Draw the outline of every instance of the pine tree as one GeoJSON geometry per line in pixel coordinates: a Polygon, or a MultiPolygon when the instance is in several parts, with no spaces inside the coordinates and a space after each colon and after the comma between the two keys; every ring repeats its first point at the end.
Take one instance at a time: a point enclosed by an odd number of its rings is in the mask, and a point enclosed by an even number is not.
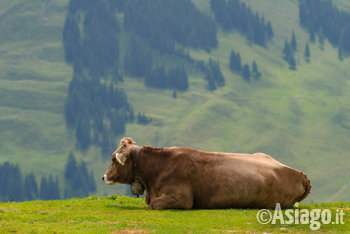
{"type": "Polygon", "coordinates": [[[11,190],[9,194],[9,199],[13,201],[23,201],[25,198],[24,191],[24,187],[21,169],[20,168],[18,165],[16,165],[12,167],[12,172],[10,176],[5,179],[8,179],[9,181],[11,190]]]}
{"type": "Polygon", "coordinates": [[[80,42],[81,38],[79,28],[75,19],[71,16],[67,16],[64,26],[63,33],[63,40],[65,55],[65,59],[67,63],[71,63],[75,62],[78,58],[81,52],[81,48],[80,42]]]}
{"type": "Polygon", "coordinates": [[[310,34],[310,38],[309,39],[310,43],[315,43],[316,39],[316,36],[314,31],[313,30],[310,34]]]}
{"type": "Polygon", "coordinates": [[[320,49],[324,50],[322,49],[324,49],[324,42],[325,38],[324,40],[325,37],[323,33],[323,31],[321,28],[318,34],[318,40],[320,49]]]}
{"type": "Polygon", "coordinates": [[[224,86],[225,84],[225,79],[223,75],[222,74],[220,67],[219,62],[215,62],[213,61],[211,69],[214,76],[214,78],[216,82],[217,86],[224,86]]]}
{"type": "Polygon", "coordinates": [[[289,69],[292,70],[296,70],[296,62],[293,54],[292,53],[288,60],[289,65],[289,69]]]}
{"type": "Polygon", "coordinates": [[[44,200],[48,200],[48,186],[46,178],[44,176],[41,178],[40,189],[40,199],[44,200]]]}
{"type": "Polygon", "coordinates": [[[33,172],[31,173],[26,175],[25,180],[24,189],[26,200],[35,200],[38,196],[38,188],[35,177],[34,173],[33,172]]]}
{"type": "Polygon", "coordinates": [[[211,59],[210,58],[206,66],[205,77],[208,83],[207,88],[210,90],[215,90],[217,87],[226,85],[225,84],[225,79],[223,75],[222,74],[220,67],[219,62],[211,59]]]}
{"type": "Polygon", "coordinates": [[[304,55],[307,62],[310,62],[310,56],[311,56],[308,42],[307,41],[305,48],[305,50],[304,55]]]}
{"type": "Polygon", "coordinates": [[[252,76],[256,79],[260,78],[261,77],[261,73],[259,72],[257,63],[254,61],[253,60],[252,67],[252,76]]]}
{"type": "Polygon", "coordinates": [[[91,129],[90,120],[88,114],[86,113],[87,114],[82,114],[78,120],[77,124],[76,133],[76,137],[78,141],[79,145],[82,150],[86,150],[89,146],[91,142],[91,138],[90,133],[91,135],[91,129]]]}
{"type": "Polygon", "coordinates": [[[230,58],[229,60],[229,64],[231,71],[239,71],[237,72],[241,71],[241,58],[239,53],[236,54],[234,51],[235,50],[231,50],[230,58]]]}
{"type": "Polygon", "coordinates": [[[243,67],[242,72],[242,76],[245,81],[250,82],[250,69],[248,64],[245,64],[243,67]]]}
{"type": "Polygon", "coordinates": [[[284,47],[282,51],[284,56],[284,59],[287,60],[287,59],[292,51],[291,52],[291,47],[286,38],[285,40],[284,47]]]}
{"type": "MultiPolygon", "coordinates": [[[[65,175],[64,194],[64,198],[77,197],[86,197],[91,192],[96,192],[96,186],[93,174],[92,172],[89,173],[85,162],[76,163],[76,162],[72,153],[69,156],[66,164],[65,175]],[[76,169],[73,172],[72,169],[76,169]]],[[[58,178],[56,178],[56,182],[52,182],[53,186],[52,186],[51,190],[56,191],[52,193],[52,199],[57,199],[61,196],[58,191],[58,178]]]]}
{"type": "Polygon", "coordinates": [[[294,32],[293,30],[292,35],[291,41],[290,45],[293,51],[296,52],[297,50],[297,44],[296,37],[294,32]]]}
{"type": "Polygon", "coordinates": [[[75,154],[71,151],[69,154],[65,167],[64,178],[67,179],[72,178],[74,176],[77,169],[77,166],[76,161],[74,155],[75,154]]]}
{"type": "Polygon", "coordinates": [[[216,89],[217,88],[214,78],[211,74],[207,73],[206,72],[205,79],[206,79],[208,83],[207,86],[208,90],[211,90],[212,91],[216,89]]]}
{"type": "Polygon", "coordinates": [[[286,39],[285,42],[284,47],[282,53],[283,51],[283,59],[287,61],[291,70],[296,70],[296,62],[294,57],[294,53],[291,43],[290,45],[286,39]]]}
{"type": "Polygon", "coordinates": [[[267,24],[267,27],[266,28],[269,39],[271,39],[274,35],[273,31],[270,20],[267,24]]]}
{"type": "Polygon", "coordinates": [[[24,187],[22,175],[21,171],[18,165],[13,165],[8,162],[6,162],[1,166],[0,167],[0,199],[6,201],[23,201],[25,198],[24,187]]]}
{"type": "Polygon", "coordinates": [[[55,181],[50,173],[48,180],[47,181],[47,189],[46,200],[55,200],[60,199],[59,189],[58,178],[57,176],[55,181]]]}

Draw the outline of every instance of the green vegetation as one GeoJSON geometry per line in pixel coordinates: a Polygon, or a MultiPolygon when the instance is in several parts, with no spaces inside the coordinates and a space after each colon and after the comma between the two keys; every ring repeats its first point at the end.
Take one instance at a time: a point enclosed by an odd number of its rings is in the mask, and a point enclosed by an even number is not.
{"type": "MultiPolygon", "coordinates": [[[[124,82],[120,83],[136,113],[144,113],[153,120],[149,125],[127,124],[124,135],[133,137],[139,145],[169,146],[182,145],[211,151],[248,152],[265,152],[286,164],[303,171],[310,177],[313,187],[308,201],[327,201],[343,187],[333,200],[348,200],[350,191],[349,181],[350,123],[350,59],[345,57],[343,61],[338,60],[338,51],[325,39],[322,51],[317,44],[308,43],[311,52],[309,64],[304,60],[304,48],[310,36],[299,24],[298,1],[284,0],[267,1],[261,4],[261,0],[244,1],[256,12],[265,16],[265,22],[272,22],[274,36],[266,48],[249,43],[245,37],[235,32],[226,32],[218,25],[217,48],[209,50],[185,48],[194,59],[203,61],[218,60],[222,74],[225,78],[225,86],[209,92],[203,74],[193,69],[186,68],[189,86],[187,92],[176,91],[176,100],[172,95],[174,90],[163,90],[146,87],[138,78],[124,75],[124,82]],[[242,61],[250,65],[255,60],[263,77],[247,84],[239,74],[232,73],[229,68],[229,56],[232,49],[241,56],[242,61]],[[289,70],[288,64],[282,60],[283,39],[288,38],[294,30],[298,45],[295,55],[297,71],[289,70]]],[[[34,172],[37,179],[51,174],[63,181],[64,168],[69,152],[76,149],[75,132],[67,129],[64,118],[64,106],[68,93],[68,85],[72,78],[73,68],[65,63],[62,35],[64,23],[68,9],[68,0],[46,1],[5,0],[0,3],[1,24],[0,47],[0,164],[6,161],[19,165],[24,174],[34,172]]],[[[111,152],[101,155],[100,149],[93,146],[82,152],[74,151],[77,161],[84,160],[92,171],[98,182],[108,166],[111,152]]],[[[125,194],[125,186],[119,185],[112,187],[97,183],[97,194],[125,194]]],[[[204,13],[210,13],[210,1],[193,1],[204,13]]],[[[157,54],[152,60],[155,64],[164,58],[177,62],[178,58],[157,54]]],[[[344,10],[350,10],[349,1],[341,0],[338,5],[344,10]]],[[[44,211],[49,212],[48,206],[56,202],[47,202],[44,211]]],[[[165,215],[180,213],[166,210],[165,215]]],[[[124,15],[117,13],[117,20],[122,19],[124,15]]],[[[92,223],[87,222],[81,225],[87,227],[92,223]]],[[[21,206],[34,203],[21,203],[21,206]]],[[[80,200],[68,200],[67,203],[80,200]]],[[[117,146],[117,141],[110,144],[117,146]]],[[[9,206],[18,204],[10,202],[9,206]]]]}
{"type": "MultiPolygon", "coordinates": [[[[310,232],[309,225],[301,225],[259,224],[256,218],[258,210],[252,209],[201,210],[165,210],[159,211],[153,210],[149,210],[145,204],[143,198],[135,198],[114,196],[110,197],[95,197],[97,196],[83,199],[73,199],[57,201],[37,201],[18,203],[0,203],[0,228],[3,233],[18,232],[26,232],[24,233],[39,232],[62,233],[71,232],[108,233],[116,231],[136,231],[151,232],[151,231],[171,233],[182,233],[186,232],[197,233],[240,232],[297,232],[306,233],[310,232]]],[[[345,224],[341,225],[330,224],[321,226],[320,231],[325,232],[344,232],[350,229],[350,217],[349,215],[350,203],[320,203],[322,204],[303,205],[299,205],[298,209],[332,209],[332,214],[335,218],[336,209],[341,209],[349,214],[344,216],[344,220],[345,224]]]]}

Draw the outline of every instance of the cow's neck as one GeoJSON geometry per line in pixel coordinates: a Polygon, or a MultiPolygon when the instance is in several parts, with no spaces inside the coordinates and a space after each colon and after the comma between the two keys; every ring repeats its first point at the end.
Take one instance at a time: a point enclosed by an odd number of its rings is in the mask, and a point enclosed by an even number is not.
{"type": "Polygon", "coordinates": [[[132,152],[132,180],[131,189],[132,193],[138,197],[144,193],[145,185],[140,176],[140,167],[139,163],[140,159],[139,160],[140,154],[141,149],[143,148],[138,146],[134,148],[132,152]]]}
{"type": "Polygon", "coordinates": [[[133,149],[132,158],[132,169],[133,181],[137,180],[139,176],[139,160],[140,150],[143,148],[138,146],[133,149]]]}

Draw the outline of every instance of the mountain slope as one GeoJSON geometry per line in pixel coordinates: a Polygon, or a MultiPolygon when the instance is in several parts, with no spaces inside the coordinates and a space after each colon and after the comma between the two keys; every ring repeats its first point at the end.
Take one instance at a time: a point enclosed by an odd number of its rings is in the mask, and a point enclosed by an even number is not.
{"type": "MultiPolygon", "coordinates": [[[[272,23],[275,35],[267,48],[249,44],[244,37],[235,32],[224,32],[219,26],[218,39],[218,48],[208,51],[187,48],[193,58],[206,61],[210,58],[218,59],[226,81],[226,86],[213,91],[208,91],[202,74],[194,72],[189,74],[190,87],[188,92],[178,92],[177,100],[172,98],[172,91],[148,88],[138,79],[128,77],[119,85],[126,91],[129,100],[135,110],[147,113],[153,120],[151,125],[128,124],[125,135],[133,137],[140,146],[144,144],[161,146],[184,145],[211,151],[250,152],[261,151],[267,153],[286,164],[306,172],[311,179],[313,187],[309,200],[327,201],[350,180],[350,146],[348,142],[350,135],[350,101],[349,58],[341,62],[337,58],[337,50],[326,41],[322,51],[317,43],[310,44],[311,62],[306,63],[303,55],[305,44],[309,36],[299,25],[297,1],[265,1],[251,0],[245,2],[272,23]],[[229,69],[228,63],[231,49],[241,53],[243,63],[251,64],[255,59],[263,76],[260,80],[247,83],[237,74],[233,74],[229,69]],[[298,41],[297,62],[297,71],[288,70],[288,65],[282,58],[282,49],[285,38],[289,39],[294,29],[298,41]]],[[[67,88],[72,75],[72,68],[65,64],[62,46],[62,31],[67,9],[68,0],[45,2],[34,0],[29,2],[17,1],[2,1],[0,16],[0,107],[0,163],[8,160],[19,164],[25,172],[33,171],[39,176],[52,173],[62,178],[64,166],[68,154],[75,146],[73,133],[66,129],[63,114],[63,107],[67,94],[67,88]]],[[[108,165],[109,154],[101,160],[99,149],[92,147],[86,153],[76,152],[77,159],[87,161],[89,168],[93,169],[98,182],[108,165]]],[[[98,194],[121,192],[126,188],[120,186],[111,188],[98,184],[98,194]]],[[[348,200],[350,186],[346,186],[333,200],[348,200]]],[[[209,1],[193,1],[205,12],[210,12],[209,1]]],[[[338,5],[345,9],[349,9],[345,0],[338,5]]]]}

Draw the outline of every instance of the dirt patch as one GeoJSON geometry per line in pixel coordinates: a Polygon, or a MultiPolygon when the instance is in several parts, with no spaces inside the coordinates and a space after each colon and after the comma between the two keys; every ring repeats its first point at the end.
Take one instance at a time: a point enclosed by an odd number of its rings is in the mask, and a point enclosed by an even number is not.
{"type": "Polygon", "coordinates": [[[350,211],[350,208],[330,208],[334,210],[339,210],[337,209],[341,210],[350,211]]]}
{"type": "Polygon", "coordinates": [[[154,230],[144,229],[122,229],[124,230],[120,230],[112,232],[112,234],[134,234],[145,233],[149,233],[154,232],[154,230]]]}

